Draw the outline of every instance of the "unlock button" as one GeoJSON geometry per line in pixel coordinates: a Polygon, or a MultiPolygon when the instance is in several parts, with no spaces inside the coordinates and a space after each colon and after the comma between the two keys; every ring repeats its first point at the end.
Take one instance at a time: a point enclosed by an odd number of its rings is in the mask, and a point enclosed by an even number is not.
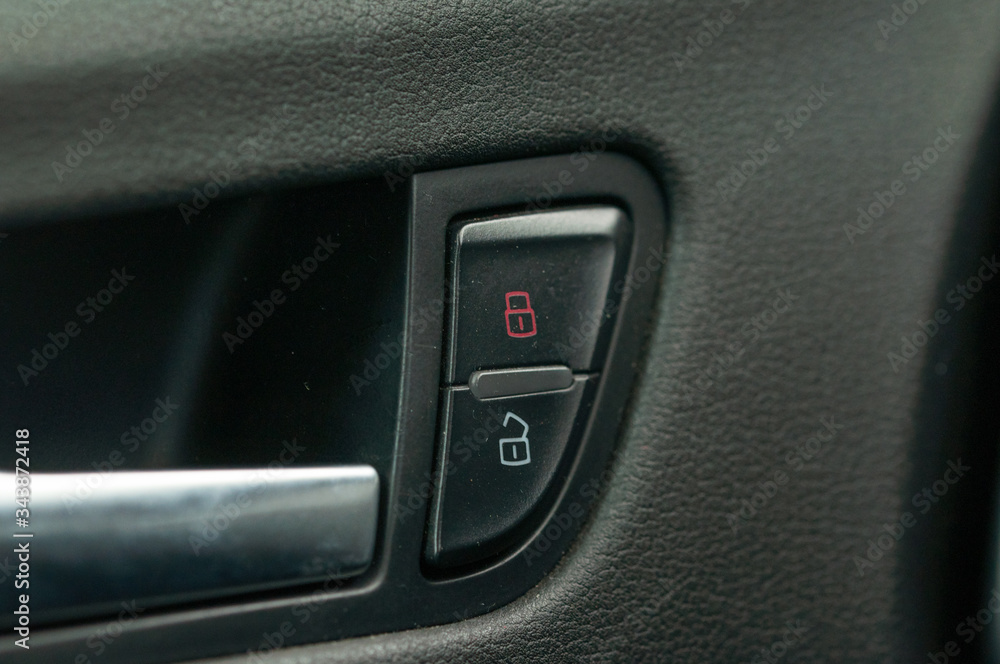
{"type": "Polygon", "coordinates": [[[438,567],[449,567],[478,561],[502,552],[537,526],[566,475],[587,419],[596,376],[575,376],[569,387],[526,395],[478,399],[468,387],[448,388],[445,393],[445,407],[441,457],[425,555],[427,562],[438,567]]]}
{"type": "Polygon", "coordinates": [[[504,428],[512,418],[521,424],[524,428],[521,436],[513,438],[503,438],[499,439],[501,463],[502,465],[515,466],[525,465],[531,462],[530,451],[530,442],[527,436],[529,429],[528,424],[523,420],[512,412],[507,411],[504,420],[504,428]]]}

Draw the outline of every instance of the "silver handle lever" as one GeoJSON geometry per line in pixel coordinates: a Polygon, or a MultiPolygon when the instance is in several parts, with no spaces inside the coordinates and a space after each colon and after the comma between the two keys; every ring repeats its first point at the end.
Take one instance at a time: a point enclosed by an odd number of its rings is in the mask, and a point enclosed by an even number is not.
{"type": "MultiPolygon", "coordinates": [[[[83,618],[119,610],[123,601],[142,608],[358,575],[365,571],[372,561],[378,518],[379,478],[372,466],[354,466],[269,470],[202,470],[30,475],[29,520],[20,528],[10,514],[14,546],[29,550],[30,587],[3,594],[3,604],[14,604],[22,593],[29,595],[33,622],[83,618]]],[[[1,473],[0,496],[15,496],[15,474],[1,473]]],[[[17,605],[1,608],[8,623],[17,605]]]]}

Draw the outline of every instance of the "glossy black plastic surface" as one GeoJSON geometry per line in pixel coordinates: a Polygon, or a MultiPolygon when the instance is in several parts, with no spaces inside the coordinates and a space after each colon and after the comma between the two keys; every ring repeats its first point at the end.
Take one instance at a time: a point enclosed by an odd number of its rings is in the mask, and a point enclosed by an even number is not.
{"type": "Polygon", "coordinates": [[[494,555],[516,541],[517,535],[531,525],[530,519],[551,490],[564,481],[566,473],[565,453],[574,450],[590,407],[597,376],[591,378],[577,377],[571,387],[563,390],[479,401],[466,387],[448,388],[445,395],[441,453],[437,476],[438,487],[430,520],[426,557],[431,565],[446,566],[474,563],[494,555]]]}
{"type": "Polygon", "coordinates": [[[387,474],[395,444],[406,267],[406,198],[404,192],[388,195],[381,181],[362,181],[213,202],[187,223],[177,207],[33,225],[9,234],[0,266],[0,310],[6,322],[0,342],[0,419],[31,428],[35,441],[31,464],[40,472],[203,469],[368,464],[387,474]]]}
{"type": "Polygon", "coordinates": [[[628,235],[628,220],[619,209],[603,205],[517,215],[465,224],[455,228],[452,252],[452,281],[457,290],[450,326],[448,382],[465,385],[474,370],[559,363],[577,371],[599,370],[610,333],[617,296],[610,288],[621,267],[620,255],[624,253],[628,235]]]}
{"type": "Polygon", "coordinates": [[[474,396],[480,399],[486,399],[505,396],[512,396],[567,388],[573,383],[573,374],[570,368],[560,365],[526,367],[510,369],[502,369],[474,372],[470,378],[468,386],[474,396]]]}

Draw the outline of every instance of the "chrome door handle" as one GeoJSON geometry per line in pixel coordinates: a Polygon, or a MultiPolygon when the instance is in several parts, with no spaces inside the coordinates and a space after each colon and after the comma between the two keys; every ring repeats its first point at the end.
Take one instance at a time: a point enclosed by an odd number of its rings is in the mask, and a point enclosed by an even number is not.
{"type": "MultiPolygon", "coordinates": [[[[379,498],[379,477],[372,466],[351,466],[268,470],[200,470],[30,475],[29,519],[27,527],[18,527],[10,514],[13,544],[29,551],[30,588],[3,594],[5,604],[13,603],[21,593],[29,594],[32,617],[48,620],[77,619],[119,609],[122,601],[148,607],[359,575],[371,564],[376,536],[379,498]]],[[[1,473],[0,495],[15,497],[15,474],[1,473]]],[[[3,606],[4,620],[9,622],[16,606],[3,606]]]]}

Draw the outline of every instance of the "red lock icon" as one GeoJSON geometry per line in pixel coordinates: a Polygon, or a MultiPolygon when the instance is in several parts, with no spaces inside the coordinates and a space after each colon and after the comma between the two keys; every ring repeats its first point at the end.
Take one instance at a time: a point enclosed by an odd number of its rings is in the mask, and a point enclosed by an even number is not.
{"type": "Polygon", "coordinates": [[[530,337],[537,334],[535,313],[531,306],[529,294],[524,291],[512,291],[505,294],[506,304],[506,309],[505,313],[507,334],[511,337],[516,338],[530,337]]]}

